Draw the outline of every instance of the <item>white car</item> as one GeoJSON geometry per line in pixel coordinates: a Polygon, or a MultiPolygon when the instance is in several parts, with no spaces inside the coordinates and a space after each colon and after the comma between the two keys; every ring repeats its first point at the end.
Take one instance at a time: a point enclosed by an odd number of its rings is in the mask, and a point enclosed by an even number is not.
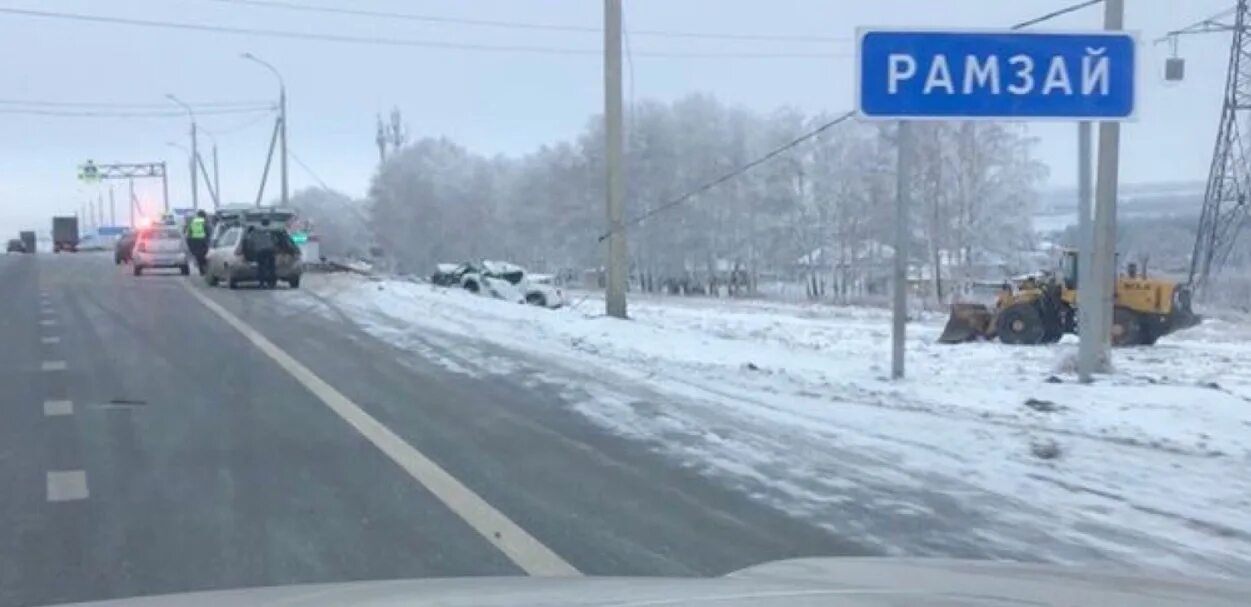
{"type": "Polygon", "coordinates": [[[189,256],[183,235],[176,227],[158,227],[140,233],[131,253],[132,271],[135,276],[141,275],[145,269],[162,268],[177,268],[182,275],[189,275],[189,256]]]}
{"type": "Polygon", "coordinates": [[[550,308],[560,308],[565,302],[562,292],[550,283],[550,277],[529,274],[521,267],[507,262],[495,261],[483,261],[457,264],[438,264],[430,282],[442,286],[458,286],[475,294],[485,294],[500,299],[550,308]]]}

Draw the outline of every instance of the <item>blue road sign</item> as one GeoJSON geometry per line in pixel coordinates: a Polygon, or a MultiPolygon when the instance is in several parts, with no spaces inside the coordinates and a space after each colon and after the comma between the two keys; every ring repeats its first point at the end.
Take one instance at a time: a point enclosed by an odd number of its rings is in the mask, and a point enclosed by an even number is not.
{"type": "Polygon", "coordinates": [[[862,117],[878,119],[1035,119],[1120,120],[1131,118],[1135,108],[1135,36],[1124,32],[1036,33],[1013,31],[912,31],[861,30],[858,42],[856,106],[862,117]]]}

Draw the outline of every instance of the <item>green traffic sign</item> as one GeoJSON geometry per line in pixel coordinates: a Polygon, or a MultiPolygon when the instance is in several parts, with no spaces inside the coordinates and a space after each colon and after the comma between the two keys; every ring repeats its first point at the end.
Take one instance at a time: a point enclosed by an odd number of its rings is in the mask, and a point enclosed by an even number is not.
{"type": "Polygon", "coordinates": [[[92,182],[100,180],[99,169],[90,159],[87,162],[79,167],[79,180],[92,182]]]}

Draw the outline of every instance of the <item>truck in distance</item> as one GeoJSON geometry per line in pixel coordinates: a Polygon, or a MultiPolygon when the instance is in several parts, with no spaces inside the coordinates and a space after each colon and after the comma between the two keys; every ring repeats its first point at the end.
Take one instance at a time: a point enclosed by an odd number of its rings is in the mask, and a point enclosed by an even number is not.
{"type": "Polygon", "coordinates": [[[58,216],[53,218],[52,223],[52,229],[53,251],[58,252],[65,251],[72,252],[76,252],[79,242],[78,218],[74,216],[58,216]]]}

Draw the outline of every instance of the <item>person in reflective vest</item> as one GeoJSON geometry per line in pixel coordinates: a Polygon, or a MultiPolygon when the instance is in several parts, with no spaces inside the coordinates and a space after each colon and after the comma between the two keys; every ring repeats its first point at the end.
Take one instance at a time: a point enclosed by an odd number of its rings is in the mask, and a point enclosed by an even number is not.
{"type": "Polygon", "coordinates": [[[202,209],[188,222],[187,231],[187,243],[189,251],[194,256],[199,273],[203,275],[205,271],[205,266],[208,247],[208,223],[206,214],[202,209]]]}

